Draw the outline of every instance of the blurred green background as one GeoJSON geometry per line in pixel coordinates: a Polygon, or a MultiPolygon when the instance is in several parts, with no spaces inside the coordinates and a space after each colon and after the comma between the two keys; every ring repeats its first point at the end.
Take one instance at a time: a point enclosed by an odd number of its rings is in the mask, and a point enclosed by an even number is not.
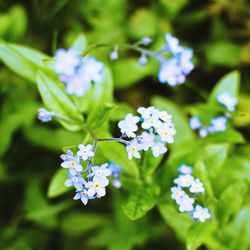
{"type": "MultiPolygon", "coordinates": [[[[236,68],[241,74],[241,88],[238,108],[245,115],[234,119],[234,124],[244,134],[246,141],[250,140],[250,69],[250,7],[247,0],[219,0],[215,1],[183,0],[134,1],[116,0],[31,0],[27,1],[1,0],[0,5],[0,38],[6,41],[24,44],[52,55],[58,47],[68,47],[77,36],[82,33],[86,36],[88,45],[99,43],[133,43],[146,36],[152,37],[155,41],[151,48],[158,48],[164,41],[163,36],[165,32],[170,32],[180,39],[181,43],[194,49],[194,60],[196,67],[184,85],[174,88],[159,84],[157,80],[157,66],[153,61],[144,68],[138,65],[138,55],[127,51],[121,51],[118,62],[109,62],[110,49],[104,48],[93,51],[95,55],[111,67],[114,79],[115,89],[114,93],[116,100],[127,105],[127,110],[143,105],[147,105],[153,96],[163,96],[180,105],[204,101],[215,84],[225,74],[236,68]]],[[[34,84],[16,75],[1,63],[0,68],[0,158],[0,213],[0,249],[24,250],[29,249],[107,249],[117,250],[134,249],[185,249],[183,243],[170,227],[165,224],[157,210],[150,211],[150,216],[131,222],[123,213],[120,207],[123,197],[123,190],[113,190],[104,198],[91,203],[86,208],[78,202],[72,202],[72,193],[68,193],[53,199],[47,198],[47,190],[52,177],[60,165],[59,155],[63,146],[81,143],[80,135],[63,130],[53,123],[45,126],[37,121],[37,110],[42,104],[37,88],[34,84]]]]}

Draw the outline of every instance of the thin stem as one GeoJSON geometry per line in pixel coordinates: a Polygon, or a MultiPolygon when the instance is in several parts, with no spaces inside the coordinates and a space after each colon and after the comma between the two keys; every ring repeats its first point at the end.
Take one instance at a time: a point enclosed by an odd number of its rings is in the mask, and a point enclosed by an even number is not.
{"type": "Polygon", "coordinates": [[[99,138],[96,140],[101,141],[115,141],[120,142],[126,145],[130,144],[129,143],[129,141],[127,141],[121,138],[99,138]]]}

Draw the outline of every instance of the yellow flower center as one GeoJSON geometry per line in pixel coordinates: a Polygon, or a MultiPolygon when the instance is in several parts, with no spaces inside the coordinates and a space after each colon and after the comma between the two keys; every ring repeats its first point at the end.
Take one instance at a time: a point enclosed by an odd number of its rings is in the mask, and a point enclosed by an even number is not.
{"type": "Polygon", "coordinates": [[[167,131],[165,131],[164,134],[166,136],[170,133],[167,131]]]}
{"type": "Polygon", "coordinates": [[[82,196],[86,196],[86,192],[84,191],[80,194],[82,194],[82,196]]]}
{"type": "Polygon", "coordinates": [[[97,183],[95,184],[94,185],[95,188],[99,188],[101,186],[97,183]]]}
{"type": "Polygon", "coordinates": [[[72,161],[70,164],[71,167],[75,167],[76,166],[76,162],[72,161]]]}
{"type": "Polygon", "coordinates": [[[136,147],[132,147],[131,150],[133,152],[137,151],[136,150],[136,147]]]}

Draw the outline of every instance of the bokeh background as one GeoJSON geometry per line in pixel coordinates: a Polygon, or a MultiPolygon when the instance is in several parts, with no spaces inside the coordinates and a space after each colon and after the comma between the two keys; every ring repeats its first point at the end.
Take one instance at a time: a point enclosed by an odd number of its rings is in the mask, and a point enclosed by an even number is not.
{"type": "MultiPolygon", "coordinates": [[[[89,45],[98,43],[121,44],[136,42],[147,35],[155,40],[151,48],[158,48],[164,41],[164,33],[169,32],[178,37],[183,45],[193,48],[195,68],[184,85],[174,88],[159,84],[157,80],[157,65],[153,62],[144,67],[138,66],[138,55],[128,51],[120,51],[120,59],[112,64],[109,59],[110,49],[101,48],[92,52],[100,59],[110,65],[114,77],[115,89],[114,96],[119,102],[126,103],[135,108],[141,105],[148,105],[151,97],[155,95],[170,99],[180,105],[203,101],[216,83],[224,74],[236,68],[241,74],[241,83],[239,108],[245,115],[233,121],[248,141],[250,136],[250,69],[250,7],[247,0],[217,0],[213,1],[199,0],[157,0],[128,1],[122,0],[15,0],[1,0],[0,5],[0,38],[7,41],[24,44],[52,55],[58,47],[69,47],[73,40],[81,33],[85,35],[89,45]]],[[[120,250],[131,249],[184,249],[183,243],[178,239],[170,227],[165,224],[156,210],[152,211],[150,216],[137,221],[127,219],[120,208],[122,191],[114,190],[101,200],[90,204],[86,208],[77,202],[72,202],[72,194],[68,193],[53,199],[47,198],[47,191],[51,178],[60,166],[59,156],[63,146],[81,142],[79,135],[68,132],[54,124],[44,125],[37,121],[36,111],[42,104],[37,88],[34,84],[16,75],[1,64],[0,69],[0,158],[0,249],[24,250],[29,249],[104,249],[120,250]]]]}

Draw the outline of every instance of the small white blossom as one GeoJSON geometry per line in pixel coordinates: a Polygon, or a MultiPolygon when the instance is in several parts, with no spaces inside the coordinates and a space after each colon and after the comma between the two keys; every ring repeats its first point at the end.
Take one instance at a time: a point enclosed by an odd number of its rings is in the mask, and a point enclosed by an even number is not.
{"type": "Polygon", "coordinates": [[[222,93],[217,96],[217,100],[222,104],[230,111],[232,112],[235,111],[235,107],[238,101],[237,102],[237,98],[236,98],[229,93],[228,92],[224,92],[222,93]]]}
{"type": "Polygon", "coordinates": [[[192,129],[194,130],[202,127],[202,125],[201,121],[200,121],[198,116],[194,116],[189,119],[189,123],[191,128],[192,129]]]}
{"type": "Polygon", "coordinates": [[[222,117],[218,117],[211,119],[211,126],[208,128],[209,132],[222,132],[226,130],[226,125],[227,121],[226,117],[220,116],[222,117]]]}
{"type": "Polygon", "coordinates": [[[182,187],[176,186],[175,186],[171,188],[171,194],[172,192],[171,197],[171,198],[176,201],[179,201],[185,194],[185,192],[180,188],[182,187]]]}
{"type": "Polygon", "coordinates": [[[158,111],[155,107],[151,106],[147,108],[141,107],[137,109],[138,113],[140,113],[142,118],[147,119],[151,117],[151,115],[159,113],[158,112],[158,111]]]}
{"type": "Polygon", "coordinates": [[[39,108],[38,111],[38,119],[43,122],[47,122],[51,120],[53,115],[54,115],[54,112],[51,112],[47,110],[44,108],[39,108]]]}
{"type": "Polygon", "coordinates": [[[88,175],[88,177],[97,176],[101,178],[104,177],[102,178],[106,178],[106,177],[111,175],[111,171],[108,167],[108,164],[106,163],[100,166],[101,167],[97,166],[94,166],[90,169],[92,169],[92,173],[88,175]]]}
{"type": "Polygon", "coordinates": [[[154,145],[155,141],[154,143],[155,135],[150,133],[145,132],[144,131],[141,135],[136,137],[137,142],[140,144],[141,144],[142,149],[146,151],[147,150],[154,145]]]}
{"type": "Polygon", "coordinates": [[[135,124],[139,122],[139,117],[135,116],[134,116],[131,114],[127,114],[124,120],[123,120],[118,123],[118,127],[120,128],[121,133],[125,133],[128,137],[132,137],[132,138],[136,137],[136,134],[133,132],[137,131],[138,127],[138,126],[135,124]]]}
{"type": "Polygon", "coordinates": [[[77,156],[81,157],[83,160],[87,160],[88,158],[93,157],[94,153],[92,150],[92,148],[93,148],[91,144],[86,145],[86,146],[82,144],[80,144],[79,146],[78,144],[79,151],[77,152],[77,156]]]}
{"type": "Polygon", "coordinates": [[[192,167],[191,167],[187,165],[183,164],[177,169],[181,174],[190,175],[192,174],[192,167]]]}
{"type": "Polygon", "coordinates": [[[201,222],[205,222],[204,221],[211,218],[211,214],[209,212],[208,208],[202,208],[201,206],[197,205],[195,208],[194,212],[193,213],[193,219],[197,220],[201,222]]]}
{"type": "Polygon", "coordinates": [[[71,50],[58,49],[55,54],[55,61],[53,67],[54,71],[60,74],[70,76],[74,74],[77,66],[78,66],[80,62],[80,58],[79,55],[77,55],[75,51],[71,50]]]}
{"type": "Polygon", "coordinates": [[[159,118],[163,121],[169,124],[173,123],[172,122],[172,114],[171,116],[168,112],[164,111],[160,111],[159,114],[159,118]]]}
{"type": "Polygon", "coordinates": [[[200,137],[205,138],[208,134],[208,128],[206,127],[202,127],[199,131],[199,133],[200,137]]]}
{"type": "Polygon", "coordinates": [[[182,212],[189,212],[193,210],[193,204],[195,201],[194,199],[189,197],[188,195],[184,195],[181,199],[179,199],[176,201],[179,206],[179,211],[182,212]]]}
{"type": "Polygon", "coordinates": [[[140,153],[137,151],[142,150],[142,145],[137,142],[134,140],[129,144],[128,144],[126,148],[128,153],[128,157],[131,161],[132,157],[138,158],[141,158],[140,153]]]}
{"type": "Polygon", "coordinates": [[[152,151],[154,157],[158,157],[158,156],[167,152],[167,149],[164,144],[165,143],[157,142],[151,147],[152,151]]]}
{"type": "Polygon", "coordinates": [[[74,171],[81,172],[83,170],[82,165],[80,163],[78,158],[76,156],[75,159],[67,160],[62,163],[61,164],[62,167],[65,168],[69,168],[71,174],[73,174],[76,172],[74,171]]]}
{"type": "Polygon", "coordinates": [[[143,129],[148,129],[152,127],[155,128],[159,127],[161,125],[161,121],[159,119],[159,115],[157,114],[152,114],[154,115],[150,115],[152,116],[148,118],[143,121],[142,125],[141,125],[143,129]]]}
{"type": "Polygon", "coordinates": [[[71,94],[75,94],[75,95],[80,97],[85,95],[87,91],[91,88],[91,82],[89,79],[88,75],[84,74],[84,72],[80,71],[80,72],[66,79],[66,92],[71,95],[71,94]]]}
{"type": "Polygon", "coordinates": [[[89,57],[84,58],[82,64],[81,68],[83,75],[84,75],[91,81],[95,83],[99,83],[101,82],[103,77],[102,76],[102,72],[104,68],[104,64],[96,59],[95,57],[91,56],[89,57]]]}
{"type": "Polygon", "coordinates": [[[198,179],[196,179],[191,183],[190,192],[194,193],[198,193],[202,192],[202,194],[205,190],[201,181],[197,178],[198,179]]]}
{"type": "Polygon", "coordinates": [[[186,174],[188,175],[180,175],[178,178],[174,179],[174,183],[180,186],[181,187],[190,187],[194,180],[194,177],[190,175],[186,174]]]}
{"type": "Polygon", "coordinates": [[[168,124],[164,123],[165,124],[161,124],[161,126],[157,127],[157,133],[161,136],[161,140],[168,143],[172,143],[174,142],[174,138],[173,136],[175,135],[176,131],[174,128],[169,126],[168,124]]]}
{"type": "Polygon", "coordinates": [[[88,189],[88,195],[90,196],[94,196],[96,194],[98,198],[106,195],[106,191],[105,187],[109,184],[109,180],[106,178],[102,178],[95,176],[94,175],[93,181],[91,181],[87,182],[86,186],[88,189]]]}
{"type": "Polygon", "coordinates": [[[182,51],[182,46],[179,45],[179,40],[171,35],[170,33],[166,33],[165,35],[165,39],[169,49],[171,53],[176,54],[174,53],[178,53],[182,51]]]}

